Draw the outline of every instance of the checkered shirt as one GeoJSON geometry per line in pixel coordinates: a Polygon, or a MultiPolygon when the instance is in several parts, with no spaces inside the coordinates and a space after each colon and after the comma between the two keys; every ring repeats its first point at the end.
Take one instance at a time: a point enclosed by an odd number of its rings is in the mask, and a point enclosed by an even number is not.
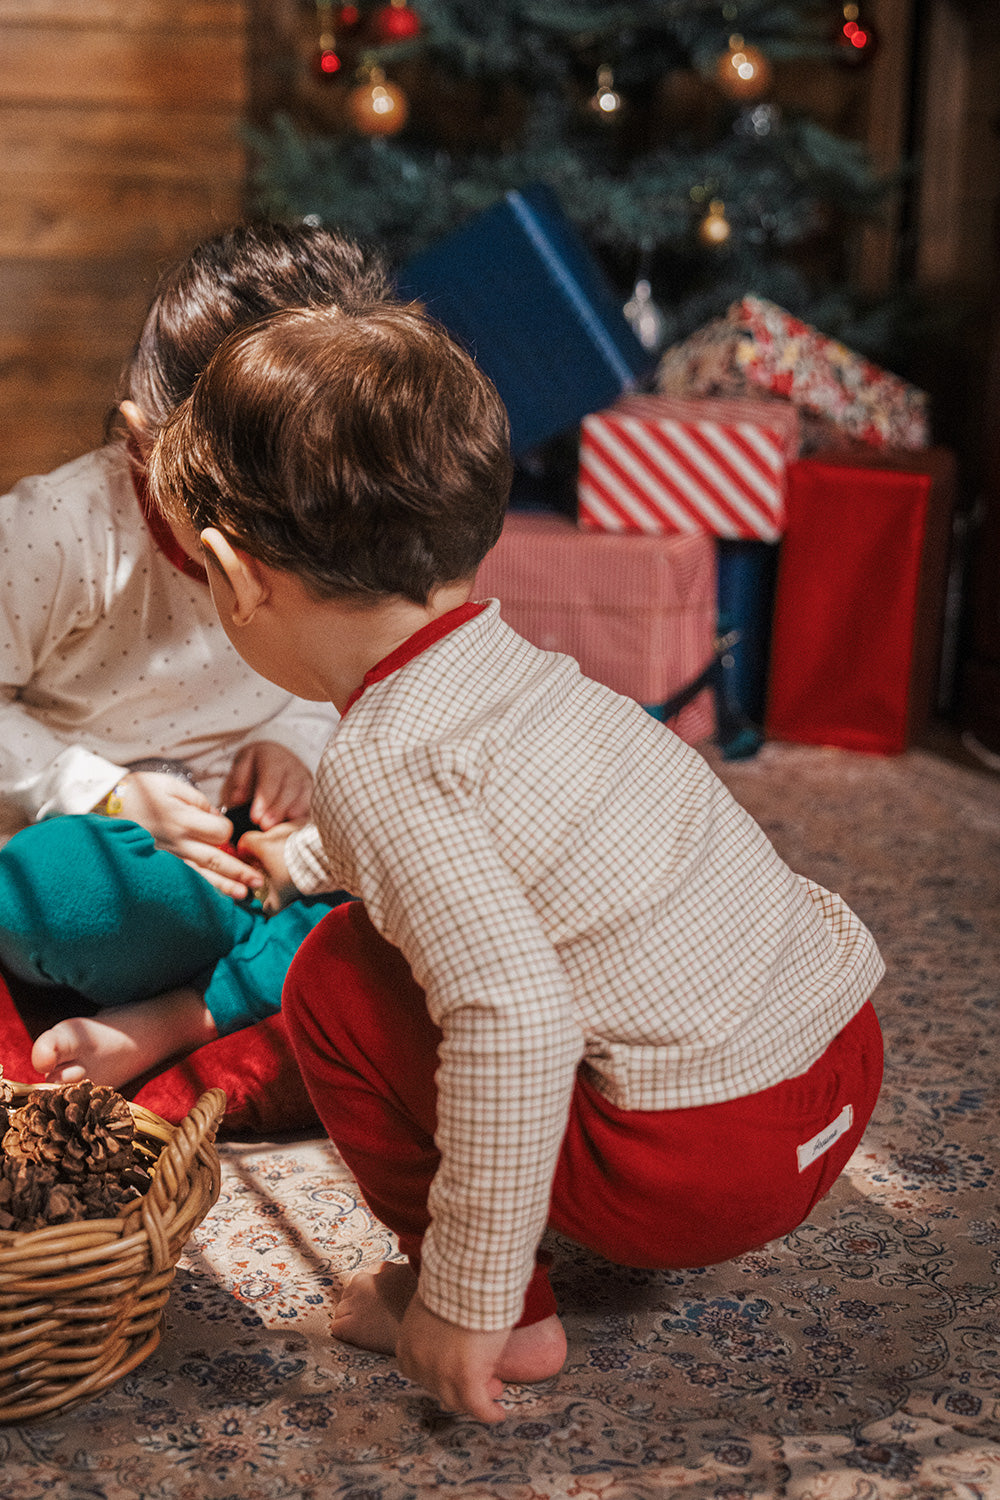
{"type": "Polygon", "coordinates": [[[583,676],[573,659],[534,648],[501,622],[496,601],[367,688],[348,710],[319,763],[313,807],[315,825],[288,840],[289,869],[300,891],[343,888],[361,897],[376,928],[406,956],[442,1035],[437,1078],[441,1162],[429,1195],[432,1221],[423,1245],[420,1292],[428,1307],[452,1323],[480,1331],[514,1325],[546,1220],[550,1189],[578,1065],[613,1104],[634,1111],[706,1105],[756,1092],[805,1071],[869,997],[884,969],[871,935],[839,898],[790,870],[700,756],[635,704],[583,676]]]}

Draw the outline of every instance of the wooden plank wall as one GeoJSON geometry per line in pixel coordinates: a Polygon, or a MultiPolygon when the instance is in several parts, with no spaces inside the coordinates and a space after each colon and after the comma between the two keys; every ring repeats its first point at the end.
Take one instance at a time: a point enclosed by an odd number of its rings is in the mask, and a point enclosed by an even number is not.
{"type": "Polygon", "coordinates": [[[104,416],[143,318],[158,271],[205,235],[241,216],[246,156],[237,132],[246,101],[246,0],[0,0],[0,493],[24,473],[43,472],[100,442],[104,416]]]}

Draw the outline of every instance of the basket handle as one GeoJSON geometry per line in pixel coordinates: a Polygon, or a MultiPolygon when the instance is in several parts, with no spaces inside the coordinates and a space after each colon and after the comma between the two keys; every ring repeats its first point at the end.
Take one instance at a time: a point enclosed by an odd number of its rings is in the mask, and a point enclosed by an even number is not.
{"type": "Polygon", "coordinates": [[[204,1149],[212,1145],[226,1106],[226,1093],[215,1087],[202,1094],[183,1121],[178,1124],[158,1156],[152,1184],[142,1200],[141,1219],[148,1238],[153,1272],[169,1269],[177,1258],[171,1243],[178,1248],[195,1224],[217,1200],[221,1186],[219,1162],[216,1154],[204,1149]],[[204,1173],[197,1174],[197,1184],[191,1170],[197,1157],[210,1175],[206,1203],[204,1173]],[[196,1186],[199,1200],[190,1212],[185,1212],[196,1186]]]}

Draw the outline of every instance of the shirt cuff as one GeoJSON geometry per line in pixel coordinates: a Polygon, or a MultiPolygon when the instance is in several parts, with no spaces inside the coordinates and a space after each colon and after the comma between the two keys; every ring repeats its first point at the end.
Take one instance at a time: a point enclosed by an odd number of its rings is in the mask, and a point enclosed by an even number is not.
{"type": "Polygon", "coordinates": [[[310,896],[339,889],[339,883],[333,879],[327,865],[319,833],[314,824],[309,823],[291,834],[286,841],[284,851],[285,863],[292,882],[301,895],[310,896]]]}
{"type": "Polygon", "coordinates": [[[90,812],[127,773],[128,769],[80,747],[71,747],[56,757],[39,780],[36,821],[61,814],[77,814],[90,812]]]}

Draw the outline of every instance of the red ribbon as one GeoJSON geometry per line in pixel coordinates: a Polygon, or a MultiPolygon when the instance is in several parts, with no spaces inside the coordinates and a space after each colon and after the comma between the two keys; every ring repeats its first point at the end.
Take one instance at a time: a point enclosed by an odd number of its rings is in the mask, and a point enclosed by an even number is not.
{"type": "Polygon", "coordinates": [[[145,476],[145,470],[138,448],[130,440],[127,445],[133,485],[143,516],[157,546],[171,564],[188,577],[207,586],[208,578],[205,568],[186,553],[174,535],[166,519],[151,502],[145,476]]]}

